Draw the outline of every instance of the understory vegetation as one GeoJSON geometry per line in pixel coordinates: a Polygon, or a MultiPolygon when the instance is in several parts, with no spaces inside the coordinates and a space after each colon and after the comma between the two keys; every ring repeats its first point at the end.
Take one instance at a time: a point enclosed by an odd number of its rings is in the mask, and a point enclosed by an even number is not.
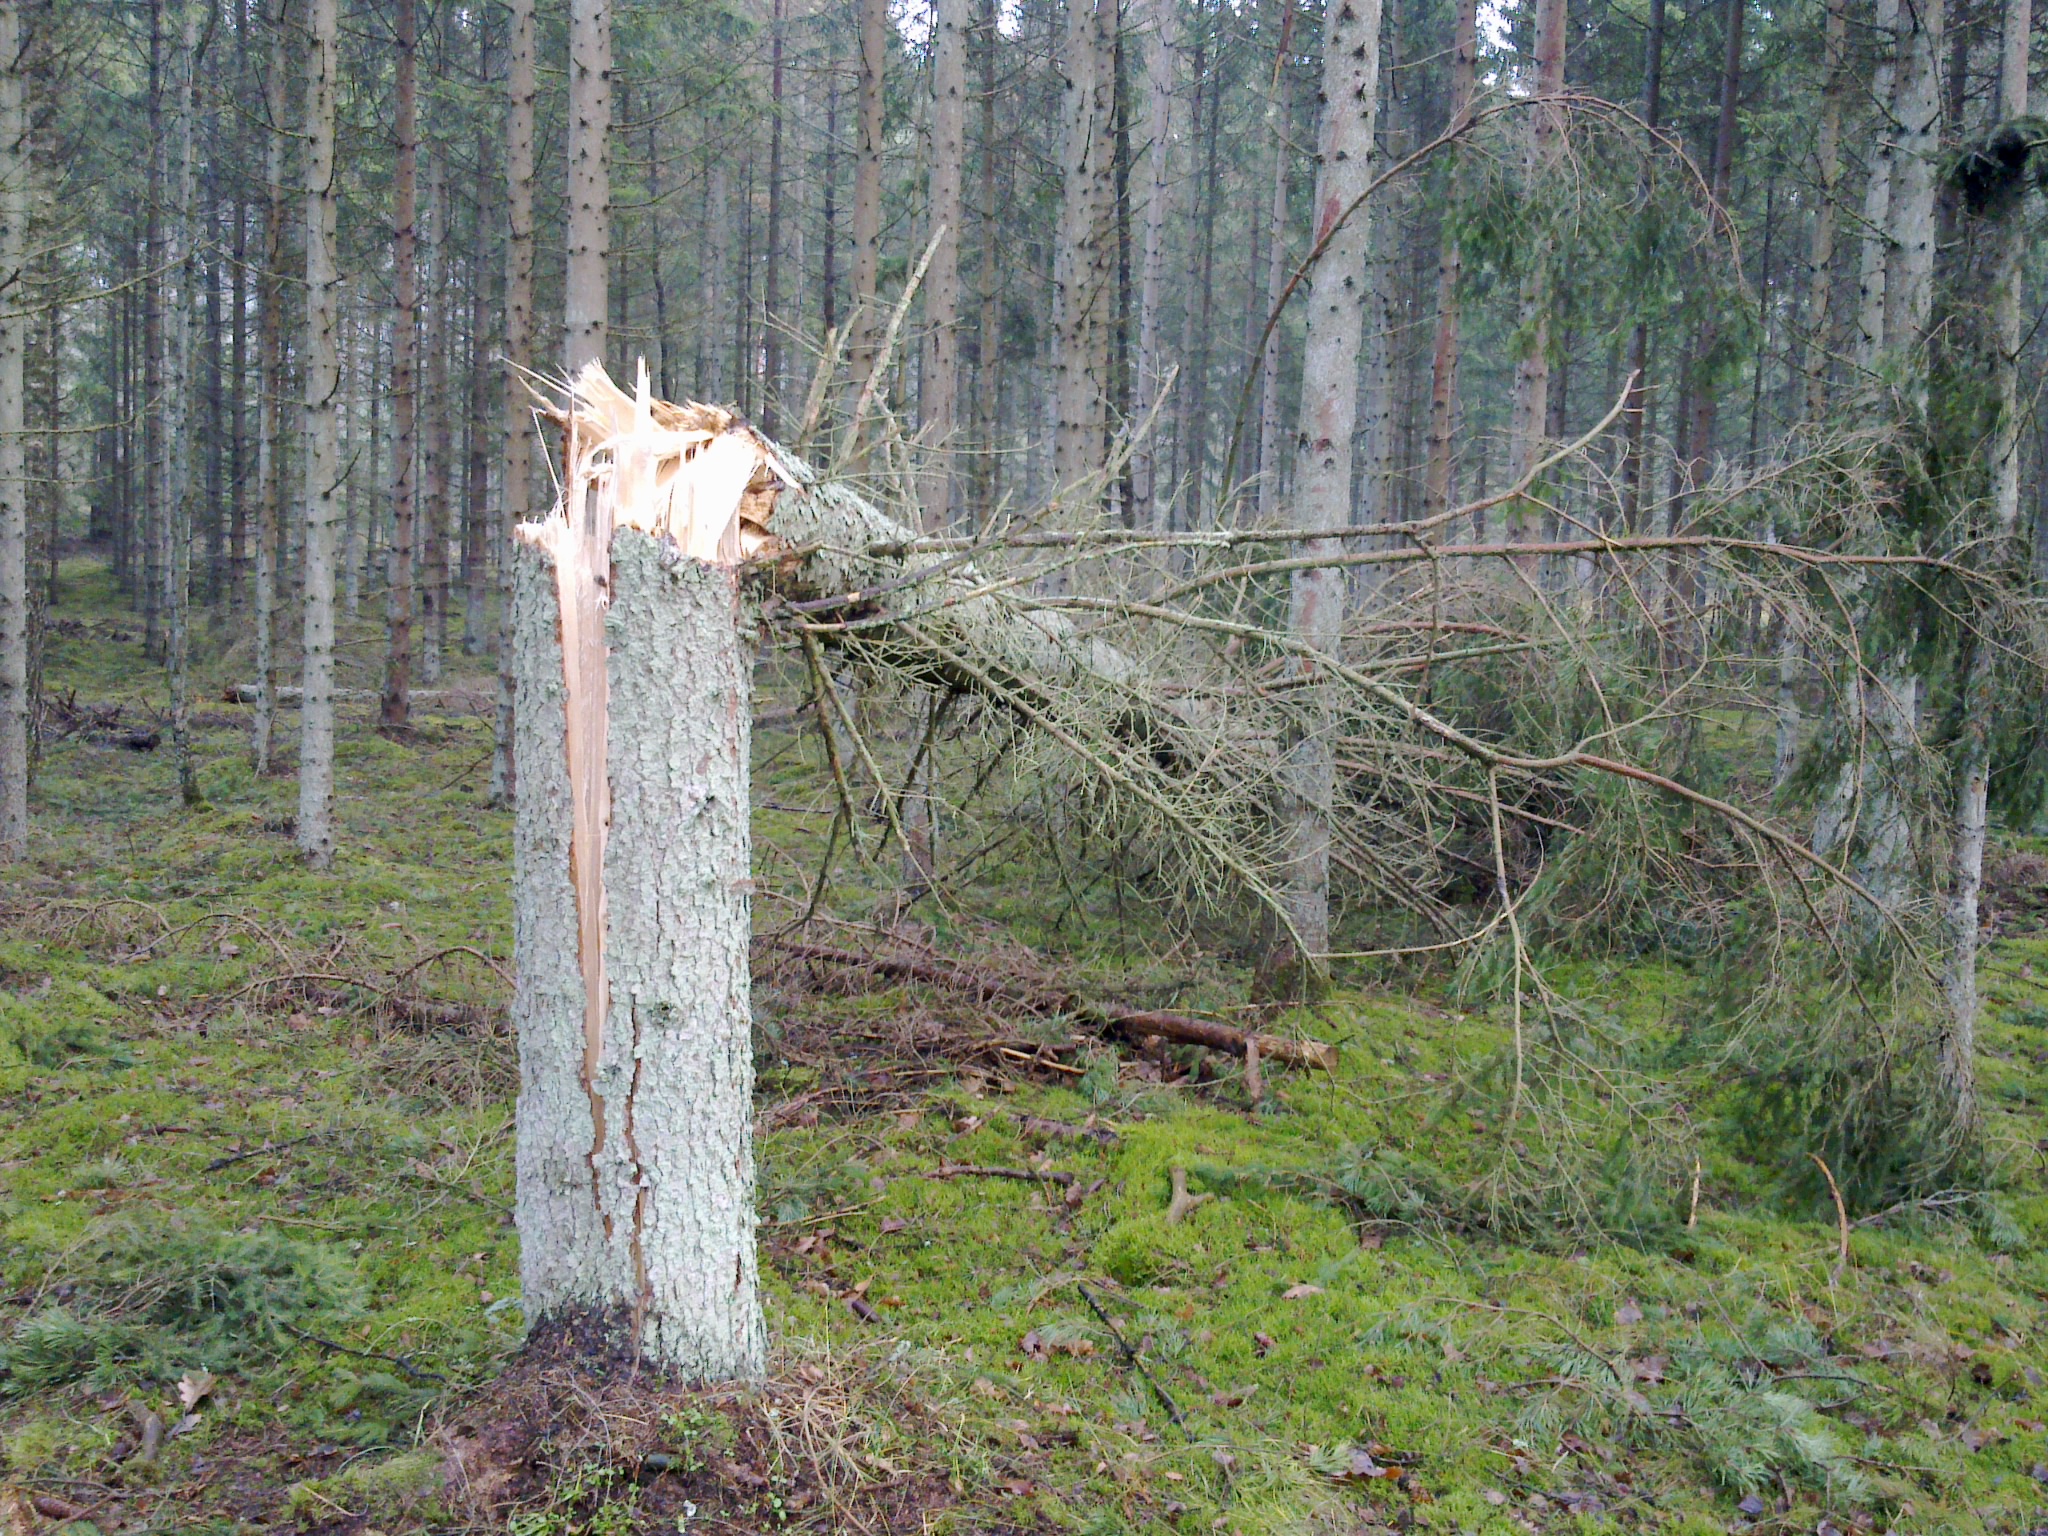
{"type": "MultiPolygon", "coordinates": [[[[344,706],[336,867],[313,873],[293,852],[290,778],[251,775],[240,706],[204,703],[194,719],[203,806],[181,808],[169,752],[141,750],[163,701],[95,569],[75,568],[50,633],[34,859],[10,874],[0,929],[0,1441],[9,1531],[443,1531],[503,1523],[527,1536],[706,1530],[1077,1531],[2031,1531],[2048,1501],[2048,1253],[2048,851],[2025,839],[1994,850],[1980,1060],[1984,1159],[1965,1182],[1915,1193],[1816,1133],[1843,1078],[1813,1043],[1831,1000],[1791,966],[1763,1001],[1719,973],[1720,945],[1606,943],[1568,926],[1529,937],[1536,976],[1506,987],[1482,965],[1349,969],[1314,1007],[1247,1003],[1255,944],[1220,917],[1169,927],[1142,872],[1093,846],[1042,776],[991,774],[967,827],[940,819],[943,889],[905,908],[881,806],[862,805],[866,857],[822,858],[845,826],[799,660],[764,659],[755,738],[757,1133],[772,1380],[760,1389],[680,1393],[628,1368],[600,1381],[520,1350],[511,1127],[518,1068],[508,1025],[509,815],[482,806],[491,741],[489,680],[460,674],[405,740],[375,733],[368,703],[344,706]],[[1056,976],[1078,994],[1335,1042],[1337,1070],[1312,1070],[1110,1038],[1079,1017],[1011,1007],[995,983],[1056,976]],[[836,953],[928,961],[925,982],[839,962],[836,953]]],[[[878,709],[862,739],[900,769],[924,735],[895,708],[878,709]]],[[[247,659],[216,633],[201,698],[219,699],[247,659]]]]}

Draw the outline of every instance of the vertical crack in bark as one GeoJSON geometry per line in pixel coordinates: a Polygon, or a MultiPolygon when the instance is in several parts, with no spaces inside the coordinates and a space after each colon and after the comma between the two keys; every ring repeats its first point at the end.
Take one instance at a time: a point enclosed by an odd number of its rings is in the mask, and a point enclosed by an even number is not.
{"type": "Polygon", "coordinates": [[[632,1030],[632,1072],[624,1109],[622,1131],[631,1162],[634,1190],[633,1220],[630,1242],[635,1282],[632,1331],[635,1361],[639,1357],[646,1318],[653,1301],[645,1250],[645,1227],[648,1203],[647,1171],[636,1136],[635,1122],[642,1071],[642,1024],[637,998],[631,1008],[632,1030]]]}

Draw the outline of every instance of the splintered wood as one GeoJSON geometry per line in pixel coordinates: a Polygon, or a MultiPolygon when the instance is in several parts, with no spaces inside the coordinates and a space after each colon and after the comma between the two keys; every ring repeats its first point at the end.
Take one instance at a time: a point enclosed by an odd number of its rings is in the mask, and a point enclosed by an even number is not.
{"type": "Polygon", "coordinates": [[[603,1102],[595,1087],[607,1008],[605,854],[610,818],[610,790],[606,773],[609,700],[605,614],[609,606],[613,534],[625,527],[672,541],[687,557],[728,568],[776,547],[765,526],[778,493],[795,480],[768,443],[722,408],[692,402],[678,405],[652,398],[646,365],[640,364],[634,394],[628,396],[594,360],[569,381],[567,406],[543,408],[565,428],[562,493],[547,517],[518,526],[516,537],[548,553],[557,583],[566,698],[568,774],[572,805],[571,864],[585,994],[584,1080],[593,1118],[593,1154],[602,1149],[607,1133],[603,1102]]]}

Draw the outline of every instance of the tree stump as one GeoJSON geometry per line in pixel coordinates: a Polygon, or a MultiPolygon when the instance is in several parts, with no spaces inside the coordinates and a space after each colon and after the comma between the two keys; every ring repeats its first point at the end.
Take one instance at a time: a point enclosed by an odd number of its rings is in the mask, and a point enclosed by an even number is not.
{"type": "MultiPolygon", "coordinates": [[[[521,526],[515,548],[512,662],[515,678],[515,1020],[522,1059],[516,1158],[523,1298],[534,1337],[607,1360],[631,1359],[695,1382],[759,1377],[765,1371],[765,1333],[757,1292],[749,984],[749,650],[743,638],[733,539],[715,527],[707,540],[671,525],[644,505],[677,469],[676,434],[648,425],[652,453],[623,433],[577,447],[581,415],[571,419],[569,493],[552,518],[521,526]]],[[[719,499],[731,524],[742,487],[719,499]]]]}

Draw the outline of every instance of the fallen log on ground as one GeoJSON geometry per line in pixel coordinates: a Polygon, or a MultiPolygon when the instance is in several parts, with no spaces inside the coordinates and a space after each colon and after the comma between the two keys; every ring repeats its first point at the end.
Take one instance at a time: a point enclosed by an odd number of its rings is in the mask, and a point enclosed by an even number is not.
{"type": "Polygon", "coordinates": [[[1252,1045],[1261,1059],[1335,1071],[1338,1051],[1334,1044],[1245,1031],[1230,1025],[1170,1011],[1126,1008],[1092,1001],[1058,987],[916,957],[865,954],[791,939],[756,939],[756,943],[793,957],[863,970],[894,979],[915,981],[973,995],[978,1001],[1011,1003],[1037,1015],[1067,1015],[1099,1029],[1140,1041],[1151,1036],[1176,1044],[1191,1044],[1242,1057],[1252,1045]]]}

